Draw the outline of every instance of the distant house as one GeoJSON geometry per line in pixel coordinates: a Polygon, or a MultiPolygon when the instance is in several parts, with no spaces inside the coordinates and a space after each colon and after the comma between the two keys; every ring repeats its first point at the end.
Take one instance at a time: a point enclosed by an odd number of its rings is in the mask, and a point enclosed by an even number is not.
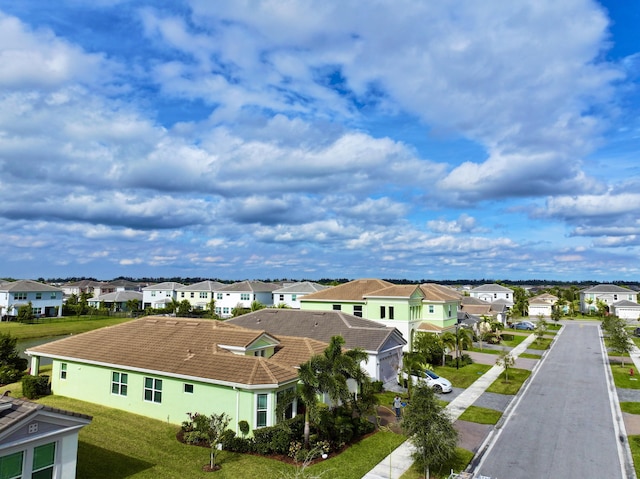
{"type": "Polygon", "coordinates": [[[611,312],[611,305],[619,301],[625,301],[637,303],[637,292],[626,288],[611,284],[600,284],[580,291],[580,309],[582,313],[588,313],[597,310],[598,301],[604,303],[608,312],[611,312]]]}
{"type": "Polygon", "coordinates": [[[167,307],[172,301],[177,299],[177,290],[185,285],[177,282],[164,282],[142,288],[143,296],[143,309],[149,308],[159,309],[167,307]]]}
{"type": "Polygon", "coordinates": [[[418,285],[397,285],[383,280],[373,279],[359,279],[307,295],[301,299],[301,310],[326,310],[341,311],[378,322],[386,326],[397,328],[408,342],[404,350],[410,350],[414,335],[419,330],[425,330],[436,333],[455,329],[457,322],[461,295],[454,290],[441,285],[429,283],[418,285]]]}
{"type": "Polygon", "coordinates": [[[559,298],[551,294],[545,293],[533,297],[528,300],[528,312],[530,317],[536,317],[540,316],[545,317],[551,317],[553,306],[557,303],[559,298]]]}
{"type": "Polygon", "coordinates": [[[42,283],[30,280],[21,280],[17,281],[0,283],[0,316],[16,316],[20,307],[25,306],[31,303],[32,311],[34,315],[51,317],[62,315],[63,294],[62,289],[42,283]]]}
{"type": "Polygon", "coordinates": [[[488,317],[495,321],[498,321],[504,324],[507,318],[507,314],[508,308],[505,303],[499,302],[489,302],[476,298],[468,296],[463,296],[461,299],[461,311],[470,315],[481,318],[484,317],[488,317]]]}
{"type": "MultiPolygon", "coordinates": [[[[313,339],[273,335],[264,331],[247,329],[221,321],[151,316],[69,337],[28,349],[25,354],[31,356],[31,373],[38,374],[41,358],[50,358],[52,362],[51,385],[53,393],[118,409],[177,424],[186,419],[188,411],[207,414],[227,412],[232,419],[230,427],[238,432],[238,421],[246,420],[252,429],[275,424],[277,402],[284,392],[295,387],[298,381],[298,367],[314,355],[323,353],[328,344],[313,339]]],[[[296,403],[291,406],[290,415],[295,415],[296,403]]]]}
{"type": "Polygon", "coordinates": [[[117,292],[110,293],[93,298],[90,298],[87,303],[90,306],[97,308],[102,305],[111,311],[120,312],[127,312],[131,310],[128,305],[129,301],[136,300],[138,305],[137,309],[142,308],[143,294],[144,293],[136,291],[115,291],[117,292]]]}
{"type": "Polygon", "coordinates": [[[180,302],[187,300],[191,304],[192,309],[203,310],[208,308],[215,295],[215,291],[216,291],[225,286],[223,283],[207,280],[201,282],[180,287],[176,291],[176,299],[180,302]]]}
{"type": "Polygon", "coordinates": [[[284,286],[273,291],[272,296],[272,304],[277,307],[283,305],[289,307],[289,308],[300,309],[300,299],[305,296],[328,288],[328,286],[321,285],[317,283],[307,281],[285,284],[284,286]]]}
{"type": "Polygon", "coordinates": [[[217,315],[223,318],[231,317],[233,309],[237,307],[250,309],[252,302],[256,301],[265,306],[269,306],[273,305],[273,299],[272,294],[274,290],[280,288],[280,285],[258,281],[243,281],[223,286],[216,290],[216,300],[215,311],[217,315]]]}
{"type": "Polygon", "coordinates": [[[469,291],[470,297],[477,298],[490,303],[501,300],[509,307],[512,307],[514,303],[513,290],[498,284],[493,283],[491,284],[486,284],[473,288],[469,291]]]}
{"type": "Polygon", "coordinates": [[[79,296],[83,293],[94,297],[114,292],[116,291],[116,286],[106,282],[90,280],[82,280],[63,284],[61,287],[66,297],[73,295],[79,296]]]}
{"type": "Polygon", "coordinates": [[[0,397],[0,477],[9,479],[26,478],[42,478],[75,479],[76,471],[79,429],[90,423],[92,418],[89,416],[53,408],[32,402],[6,397],[0,397]]]}
{"type": "Polygon", "coordinates": [[[278,337],[282,335],[289,336],[304,337],[328,343],[333,336],[343,336],[346,349],[362,348],[368,355],[369,359],[362,367],[372,379],[386,382],[397,379],[398,369],[402,362],[402,351],[407,342],[396,328],[385,326],[377,322],[361,318],[339,311],[316,311],[267,308],[230,319],[224,322],[247,328],[266,331],[278,337]]]}

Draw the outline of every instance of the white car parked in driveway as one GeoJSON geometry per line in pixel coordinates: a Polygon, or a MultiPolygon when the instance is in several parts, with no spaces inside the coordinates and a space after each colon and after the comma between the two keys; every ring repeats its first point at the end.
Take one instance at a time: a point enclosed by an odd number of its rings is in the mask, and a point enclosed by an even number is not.
{"type": "MultiPolygon", "coordinates": [[[[439,376],[431,370],[415,370],[411,372],[411,379],[414,384],[423,383],[432,388],[436,393],[447,393],[452,392],[452,386],[449,380],[439,376]]],[[[402,372],[403,386],[407,388],[407,379],[408,377],[406,372],[402,372]]]]}

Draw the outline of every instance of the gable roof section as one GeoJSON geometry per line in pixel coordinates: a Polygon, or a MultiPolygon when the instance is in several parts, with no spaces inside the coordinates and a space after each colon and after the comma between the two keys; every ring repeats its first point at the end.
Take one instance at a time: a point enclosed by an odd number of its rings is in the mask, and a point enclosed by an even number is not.
{"type": "Polygon", "coordinates": [[[306,281],[298,282],[293,284],[289,284],[281,288],[274,290],[273,293],[312,293],[324,290],[330,287],[323,285],[314,282],[306,281]]]}
{"type": "Polygon", "coordinates": [[[184,286],[177,288],[177,291],[185,291],[183,292],[192,291],[204,291],[211,292],[216,291],[225,286],[223,283],[218,282],[214,281],[208,280],[184,286]]]}
{"type": "Polygon", "coordinates": [[[548,305],[557,302],[559,298],[554,295],[548,293],[544,293],[531,298],[528,301],[529,305],[536,304],[541,304],[548,305]]]}
{"type": "Polygon", "coordinates": [[[117,291],[112,293],[108,293],[88,300],[90,302],[126,302],[130,300],[135,300],[142,301],[143,297],[143,293],[141,292],[129,290],[123,291],[117,291]]]}
{"type": "MultiPolygon", "coordinates": [[[[281,354],[281,360],[259,357],[234,354],[226,350],[229,346],[244,348],[265,335],[265,331],[251,330],[217,321],[159,317],[147,317],[65,338],[29,349],[27,354],[56,358],[63,360],[82,362],[116,368],[134,370],[154,374],[200,380],[207,382],[249,386],[269,386],[297,380],[297,366],[310,358],[301,353],[281,354]]],[[[300,342],[299,338],[276,337],[279,344],[275,350],[280,351],[300,342]]],[[[324,345],[312,344],[307,349],[319,350],[324,345]]]]}
{"type": "Polygon", "coordinates": [[[8,282],[4,282],[0,284],[0,291],[7,292],[62,292],[62,289],[50,285],[31,280],[17,280],[19,281],[8,282]]]}
{"type": "Polygon", "coordinates": [[[301,302],[312,301],[362,301],[367,294],[395,285],[387,281],[376,279],[359,279],[336,286],[311,294],[307,295],[300,299],[301,302]]]}
{"type": "Polygon", "coordinates": [[[379,290],[373,291],[367,294],[363,295],[363,298],[382,297],[389,298],[393,297],[409,299],[417,293],[417,294],[423,298],[424,294],[418,285],[392,285],[379,290]]]}
{"type": "Polygon", "coordinates": [[[183,284],[176,282],[162,282],[164,283],[159,283],[142,288],[143,291],[174,291],[184,286],[183,284]]]}
{"type": "Polygon", "coordinates": [[[613,303],[612,305],[616,308],[624,307],[625,308],[631,308],[640,309],[640,304],[627,300],[621,300],[613,303]]]}
{"type": "Polygon", "coordinates": [[[232,292],[271,292],[280,286],[272,283],[267,283],[260,281],[242,281],[220,287],[217,291],[232,292]]]}
{"type": "Polygon", "coordinates": [[[461,301],[462,295],[456,291],[450,288],[434,283],[426,283],[420,285],[420,289],[421,289],[425,296],[425,301],[461,301]]]}
{"type": "Polygon", "coordinates": [[[26,421],[32,420],[36,415],[44,413],[58,417],[62,416],[80,424],[87,424],[93,420],[91,416],[51,407],[29,401],[4,396],[0,398],[0,438],[4,436],[17,426],[26,421]]]}
{"type": "Polygon", "coordinates": [[[615,285],[611,284],[599,284],[581,291],[579,292],[583,293],[618,293],[633,294],[637,294],[637,292],[633,290],[615,285]]]}
{"type": "Polygon", "coordinates": [[[267,331],[280,338],[280,335],[310,338],[327,344],[333,336],[342,336],[345,340],[345,348],[352,349],[358,347],[371,352],[381,352],[390,339],[395,343],[405,345],[406,341],[398,330],[373,321],[347,314],[340,311],[317,311],[267,308],[226,320],[225,323],[237,325],[241,327],[267,331]]]}
{"type": "Polygon", "coordinates": [[[513,292],[513,290],[495,283],[490,284],[485,284],[474,288],[469,291],[471,292],[513,292]]]}

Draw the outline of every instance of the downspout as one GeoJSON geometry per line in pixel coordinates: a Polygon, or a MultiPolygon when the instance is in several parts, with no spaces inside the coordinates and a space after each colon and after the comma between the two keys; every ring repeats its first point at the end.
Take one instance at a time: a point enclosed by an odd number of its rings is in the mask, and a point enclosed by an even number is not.
{"type": "Polygon", "coordinates": [[[233,388],[236,392],[236,423],[235,432],[237,436],[239,429],[239,391],[237,387],[233,385],[233,388]]]}

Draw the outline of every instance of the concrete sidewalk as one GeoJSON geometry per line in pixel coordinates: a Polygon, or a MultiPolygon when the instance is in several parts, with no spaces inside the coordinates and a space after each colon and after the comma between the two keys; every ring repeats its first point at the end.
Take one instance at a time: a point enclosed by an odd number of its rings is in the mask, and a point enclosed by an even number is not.
{"type": "MultiPolygon", "coordinates": [[[[405,441],[389,455],[364,476],[364,479],[399,479],[412,465],[414,461],[411,456],[413,451],[413,447],[410,441],[405,441]]],[[[503,372],[503,367],[495,365],[491,369],[481,376],[470,386],[463,392],[446,406],[446,409],[450,414],[452,421],[457,420],[463,412],[479,398],[485,391],[499,376],[503,372]]],[[[511,350],[511,355],[516,358],[525,351],[535,339],[535,334],[530,334],[523,342],[511,350]]],[[[640,364],[640,350],[638,350],[638,361],[640,364]]]]}

